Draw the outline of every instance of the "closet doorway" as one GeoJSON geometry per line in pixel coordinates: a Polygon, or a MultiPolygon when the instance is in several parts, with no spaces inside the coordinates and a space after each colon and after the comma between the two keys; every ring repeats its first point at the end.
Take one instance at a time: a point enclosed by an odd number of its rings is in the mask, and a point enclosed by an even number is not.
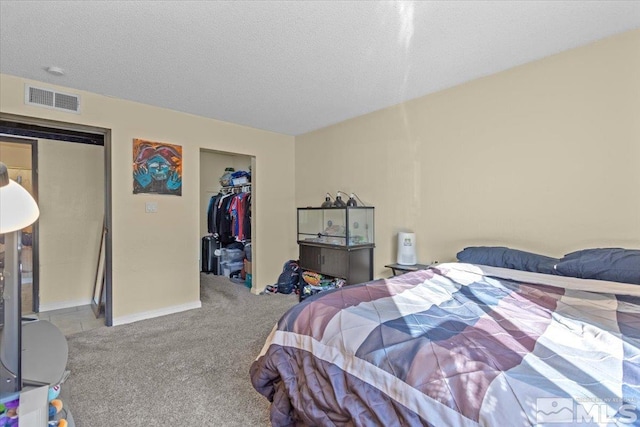
{"type": "MultiPolygon", "coordinates": [[[[41,213],[34,230],[33,247],[33,303],[29,312],[39,313],[88,305],[92,303],[96,281],[97,260],[104,228],[110,229],[110,132],[105,130],[23,117],[2,115],[0,122],[0,134],[15,138],[28,138],[34,141],[34,184],[41,213]]],[[[102,315],[107,326],[112,325],[111,294],[111,238],[108,232],[105,241],[104,293],[102,315]]]]}
{"type": "Polygon", "coordinates": [[[252,178],[255,167],[255,157],[242,154],[200,149],[200,222],[199,229],[201,238],[200,265],[200,272],[228,277],[233,282],[251,287],[253,283],[253,241],[255,237],[252,203],[255,193],[255,183],[252,178]],[[227,213],[230,206],[233,211],[232,216],[227,213]],[[222,214],[227,217],[221,220],[222,214]]]}

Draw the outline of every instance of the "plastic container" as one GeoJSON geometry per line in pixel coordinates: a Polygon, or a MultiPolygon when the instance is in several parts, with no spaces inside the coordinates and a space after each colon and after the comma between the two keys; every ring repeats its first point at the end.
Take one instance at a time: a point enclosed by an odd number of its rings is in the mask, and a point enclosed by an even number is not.
{"type": "Polygon", "coordinates": [[[226,167],[224,173],[220,178],[219,183],[220,181],[221,186],[228,186],[232,185],[232,173],[236,170],[232,167],[226,167]]]}
{"type": "Polygon", "coordinates": [[[252,274],[248,273],[246,275],[245,282],[245,286],[249,288],[252,288],[252,274]]]}
{"type": "Polygon", "coordinates": [[[232,178],[231,181],[232,181],[232,185],[236,186],[246,184],[248,183],[248,178],[244,176],[242,177],[236,178],[232,178]]]}
{"type": "Polygon", "coordinates": [[[252,247],[251,243],[247,243],[244,248],[245,256],[248,261],[252,261],[252,247]]]}
{"type": "Polygon", "coordinates": [[[221,248],[221,262],[230,263],[234,263],[240,262],[241,264],[245,257],[245,251],[242,249],[233,249],[221,248]]]}
{"type": "Polygon", "coordinates": [[[239,262],[221,262],[221,266],[222,270],[224,276],[229,277],[235,272],[238,272],[242,270],[244,265],[242,260],[239,262]]]}

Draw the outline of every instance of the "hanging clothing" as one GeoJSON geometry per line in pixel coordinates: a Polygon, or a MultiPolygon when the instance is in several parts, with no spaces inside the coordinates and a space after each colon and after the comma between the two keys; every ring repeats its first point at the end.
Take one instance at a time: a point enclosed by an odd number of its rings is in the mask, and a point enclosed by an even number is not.
{"type": "Polygon", "coordinates": [[[238,193],[233,199],[231,203],[229,208],[232,219],[232,233],[236,240],[241,242],[245,240],[245,228],[244,224],[245,218],[245,211],[244,213],[246,207],[245,200],[249,193],[238,193]]]}
{"type": "Polygon", "coordinates": [[[220,198],[218,202],[218,213],[216,219],[218,223],[217,231],[218,229],[219,240],[223,243],[230,243],[235,241],[232,231],[231,227],[232,225],[231,220],[232,222],[231,216],[229,211],[229,207],[232,201],[235,196],[234,194],[227,194],[220,198]]]}
{"type": "Polygon", "coordinates": [[[233,242],[243,242],[251,239],[251,217],[250,213],[251,199],[251,192],[242,192],[238,194],[231,193],[225,194],[221,192],[210,198],[209,204],[207,210],[207,230],[211,234],[221,243],[226,244],[233,242]]]}
{"type": "Polygon", "coordinates": [[[251,230],[252,232],[251,225],[251,193],[247,193],[247,197],[245,197],[244,202],[244,218],[243,222],[244,226],[244,236],[245,240],[251,240],[251,230]]]}
{"type": "Polygon", "coordinates": [[[207,229],[208,233],[213,235],[217,233],[216,223],[217,205],[218,199],[223,195],[220,193],[212,196],[209,202],[207,212],[207,229]]]}

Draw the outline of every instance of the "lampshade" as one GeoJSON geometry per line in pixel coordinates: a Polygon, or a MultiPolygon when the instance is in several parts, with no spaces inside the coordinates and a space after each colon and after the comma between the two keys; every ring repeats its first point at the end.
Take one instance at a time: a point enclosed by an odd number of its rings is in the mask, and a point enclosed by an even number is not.
{"type": "Polygon", "coordinates": [[[35,222],[39,215],[39,210],[35,201],[28,191],[26,190],[16,182],[8,178],[8,173],[6,165],[0,162],[0,234],[7,233],[22,229],[35,222]]]}

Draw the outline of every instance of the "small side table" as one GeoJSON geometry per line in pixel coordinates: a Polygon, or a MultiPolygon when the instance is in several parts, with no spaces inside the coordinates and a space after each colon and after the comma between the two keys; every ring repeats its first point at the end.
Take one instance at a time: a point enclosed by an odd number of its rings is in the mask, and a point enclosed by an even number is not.
{"type": "Polygon", "coordinates": [[[394,277],[395,276],[409,272],[413,271],[429,269],[431,265],[420,264],[408,265],[403,265],[395,263],[385,265],[386,268],[390,268],[393,272],[394,277]]]}

